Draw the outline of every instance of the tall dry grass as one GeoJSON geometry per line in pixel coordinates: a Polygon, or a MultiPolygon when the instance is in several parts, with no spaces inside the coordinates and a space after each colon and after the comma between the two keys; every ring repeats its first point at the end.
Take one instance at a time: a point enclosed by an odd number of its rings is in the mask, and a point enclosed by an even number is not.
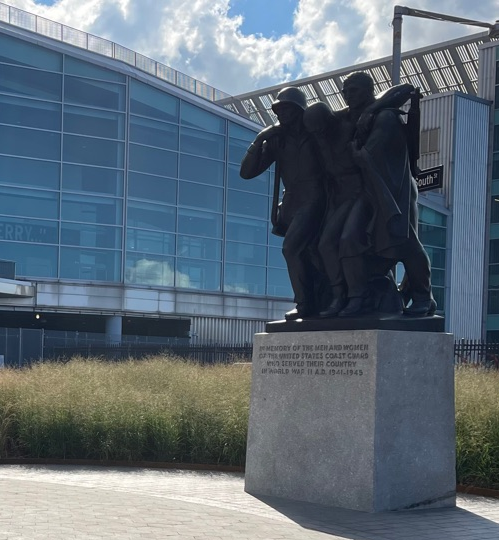
{"type": "Polygon", "coordinates": [[[456,444],[457,456],[456,463],[458,483],[490,488],[499,489],[499,372],[494,370],[479,369],[468,367],[461,367],[456,369],[456,444]]]}
{"type": "MultiPolygon", "coordinates": [[[[112,363],[96,360],[74,359],[66,364],[39,364],[28,370],[0,370],[0,458],[17,457],[183,462],[243,465],[245,460],[246,439],[249,409],[250,370],[239,366],[220,365],[205,367],[189,362],[163,357],[156,357],[149,360],[112,363]]],[[[499,372],[469,368],[456,368],[456,390],[457,478],[459,483],[499,489],[499,372]]]]}
{"type": "Polygon", "coordinates": [[[235,366],[218,365],[209,367],[170,358],[156,357],[147,360],[113,363],[95,360],[74,359],[66,364],[39,364],[28,370],[4,370],[0,372],[0,457],[26,456],[40,458],[126,460],[209,463],[244,465],[249,402],[250,370],[235,366]]]}

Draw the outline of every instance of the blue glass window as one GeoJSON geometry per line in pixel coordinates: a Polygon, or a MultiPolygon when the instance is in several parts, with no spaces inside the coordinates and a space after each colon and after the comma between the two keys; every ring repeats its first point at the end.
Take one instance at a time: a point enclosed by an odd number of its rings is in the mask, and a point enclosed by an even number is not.
{"type": "Polygon", "coordinates": [[[10,63],[29,66],[52,71],[62,71],[62,55],[51,50],[36,44],[27,43],[26,41],[17,39],[0,33],[0,62],[10,63]]]}
{"type": "MultiPolygon", "coordinates": [[[[499,111],[496,111],[494,116],[495,116],[494,120],[496,124],[494,127],[493,142],[493,151],[498,153],[499,149],[499,111]]],[[[493,178],[497,178],[497,168],[499,164],[498,165],[497,160],[499,157],[495,153],[494,155],[494,167],[495,171],[493,173],[493,178]]]]}
{"type": "Polygon", "coordinates": [[[269,189],[270,179],[269,172],[265,172],[255,178],[248,180],[242,179],[239,173],[240,171],[240,165],[228,164],[228,184],[229,188],[257,193],[265,195],[269,194],[269,189]]]}
{"type": "Polygon", "coordinates": [[[124,173],[120,170],[103,168],[81,165],[63,164],[63,171],[62,180],[63,190],[70,191],[118,196],[123,196],[124,173]]]}
{"type": "Polygon", "coordinates": [[[177,153],[135,144],[129,144],[129,166],[131,170],[152,174],[173,177],[177,177],[177,153]]]}
{"type": "MultiPolygon", "coordinates": [[[[444,287],[445,285],[445,272],[444,270],[432,268],[431,273],[431,278],[432,286],[439,286],[444,287]]],[[[441,306],[441,309],[443,309],[443,306],[441,306]]]]}
{"type": "Polygon", "coordinates": [[[92,196],[62,193],[62,220],[66,221],[92,223],[99,224],[122,225],[122,200],[118,199],[92,196]]]}
{"type": "Polygon", "coordinates": [[[113,82],[125,82],[126,78],[125,76],[118,72],[104,68],[88,62],[83,61],[66,54],[64,70],[66,74],[69,74],[92,78],[105,80],[113,82]]]}
{"type": "Polygon", "coordinates": [[[190,210],[179,208],[178,213],[178,232],[182,234],[215,238],[222,238],[222,215],[194,210],[190,210]]]}
{"type": "Polygon", "coordinates": [[[59,104],[17,97],[0,95],[0,122],[6,124],[59,131],[61,130],[61,105],[59,104]]]}
{"type": "Polygon", "coordinates": [[[428,255],[430,259],[432,268],[440,268],[445,269],[445,248],[438,248],[429,246],[425,248],[428,255]]]}
{"type": "Polygon", "coordinates": [[[177,239],[177,255],[183,257],[218,260],[221,260],[221,241],[208,238],[195,237],[179,235],[177,239]]]}
{"type": "Polygon", "coordinates": [[[491,215],[490,219],[491,223],[499,223],[499,197],[495,195],[494,194],[491,198],[491,215]]]}
{"type": "Polygon", "coordinates": [[[58,219],[59,215],[59,194],[54,192],[8,187],[0,187],[0,214],[18,216],[32,217],[37,218],[58,219]]]}
{"type": "Polygon", "coordinates": [[[232,138],[240,139],[246,142],[246,147],[256,138],[257,132],[232,122],[229,122],[229,136],[232,138]]]}
{"type": "Polygon", "coordinates": [[[129,252],[148,253],[153,253],[167,255],[173,255],[175,252],[175,235],[173,234],[160,232],[146,231],[138,229],[128,228],[127,231],[127,249],[129,252]]]}
{"type": "Polygon", "coordinates": [[[287,270],[272,268],[268,268],[268,278],[267,293],[269,296],[273,296],[287,298],[293,298],[293,292],[291,287],[287,270]]]}
{"type": "Polygon", "coordinates": [[[246,294],[250,294],[265,295],[265,284],[266,268],[255,266],[249,266],[238,264],[226,263],[225,267],[224,282],[224,291],[246,294]]]}
{"type": "Polygon", "coordinates": [[[90,224],[62,223],[61,228],[61,244],[66,245],[75,246],[117,249],[121,249],[121,235],[122,229],[117,227],[105,226],[101,226],[90,224]]]}
{"type": "Polygon", "coordinates": [[[489,262],[490,264],[495,263],[499,263],[499,239],[493,239],[490,241],[489,262]]]}
{"type": "MultiPolygon", "coordinates": [[[[487,313],[490,314],[499,314],[499,290],[489,290],[488,295],[488,308],[487,313]]],[[[494,342],[499,342],[499,339],[496,339],[495,338],[494,342]]],[[[497,337],[499,338],[499,333],[498,331],[498,335],[497,337]]]]}
{"type": "Polygon", "coordinates": [[[205,185],[192,183],[184,181],[179,181],[179,205],[204,209],[218,212],[222,212],[223,208],[223,189],[205,185]]]}
{"type": "Polygon", "coordinates": [[[102,81],[97,81],[69,76],[65,76],[64,96],[65,102],[121,111],[125,110],[125,96],[126,86],[102,81]]]}
{"type": "Polygon", "coordinates": [[[268,240],[269,246],[278,247],[282,252],[282,248],[283,238],[275,235],[271,233],[272,226],[269,220],[267,227],[268,227],[268,240]]]}
{"type": "Polygon", "coordinates": [[[53,278],[57,277],[57,247],[38,244],[7,242],[0,242],[0,250],[3,259],[8,260],[16,261],[16,277],[27,278],[33,277],[37,278],[48,277],[53,278]]]}
{"type": "Polygon", "coordinates": [[[113,112],[66,105],[64,109],[64,131],[70,133],[123,140],[125,132],[125,114],[113,112]]]}
{"type": "Polygon", "coordinates": [[[419,238],[422,244],[426,246],[427,245],[441,247],[445,248],[446,242],[446,229],[442,227],[438,227],[430,225],[423,223],[419,223],[419,238]]]}
{"type": "Polygon", "coordinates": [[[266,264],[266,247],[262,245],[248,244],[229,242],[226,243],[226,261],[232,262],[265,266],[266,264]]]}
{"type": "Polygon", "coordinates": [[[282,268],[286,268],[286,264],[282,252],[282,248],[273,247],[269,247],[269,266],[273,267],[282,268]]]}
{"type": "Polygon", "coordinates": [[[250,193],[232,190],[228,190],[227,212],[245,215],[264,219],[268,219],[268,210],[269,200],[267,196],[258,195],[250,193]]]}
{"type": "Polygon", "coordinates": [[[175,223],[176,211],[175,207],[128,200],[127,225],[132,227],[162,231],[175,231],[175,223]]]}
{"type": "Polygon", "coordinates": [[[187,128],[181,128],[180,137],[180,150],[183,152],[211,158],[223,160],[225,153],[225,137],[223,136],[187,128]]]}
{"type": "Polygon", "coordinates": [[[224,162],[197,157],[180,154],[180,177],[186,180],[196,181],[201,183],[222,186],[224,178],[224,162]]]}
{"type": "Polygon", "coordinates": [[[492,264],[490,265],[489,266],[489,287],[492,288],[498,289],[499,287],[499,264],[492,264]]]}
{"type": "Polygon", "coordinates": [[[33,97],[50,100],[61,101],[62,76],[58,74],[45,72],[24,68],[4,65],[0,64],[0,92],[4,92],[17,95],[33,97]]]}
{"type": "Polygon", "coordinates": [[[122,168],[124,163],[124,143],[110,140],[64,134],[63,160],[67,162],[80,163],[87,165],[122,168]]]}
{"type": "Polygon", "coordinates": [[[164,120],[174,122],[178,122],[179,101],[178,99],[162,91],[151,86],[132,79],[130,82],[130,112],[136,114],[149,117],[160,120],[164,120]]]}
{"type": "Polygon", "coordinates": [[[60,167],[59,163],[3,156],[0,156],[0,183],[7,184],[11,184],[16,186],[37,187],[51,189],[59,189],[60,181],[60,167]]]}
{"type": "Polygon", "coordinates": [[[433,287],[432,285],[432,293],[437,304],[437,311],[443,311],[445,307],[445,289],[442,287],[433,287]]]}
{"type": "Polygon", "coordinates": [[[268,227],[267,222],[259,220],[227,215],[226,235],[228,240],[239,242],[262,244],[266,244],[268,227]]]}
{"type": "Polygon", "coordinates": [[[177,180],[132,172],[128,174],[128,193],[129,197],[140,199],[153,201],[159,203],[176,204],[177,186],[177,180]]]}
{"type": "Polygon", "coordinates": [[[86,281],[98,281],[113,282],[120,281],[120,257],[121,253],[118,251],[61,247],[60,254],[60,278],[74,279],[86,281]]]}
{"type": "Polygon", "coordinates": [[[127,253],[126,264],[125,279],[126,283],[154,286],[170,287],[174,285],[175,278],[174,269],[174,261],[172,257],[162,257],[158,255],[143,254],[137,253],[127,253]]]}
{"type": "Polygon", "coordinates": [[[61,135],[58,133],[20,128],[0,125],[0,151],[5,154],[17,155],[21,156],[46,159],[55,160],[60,160],[61,144],[61,135]]]}
{"type": "Polygon", "coordinates": [[[247,141],[242,141],[237,139],[229,138],[229,161],[240,164],[242,159],[244,156],[249,145],[247,141]]]}
{"type": "Polygon", "coordinates": [[[419,218],[419,222],[428,224],[433,225],[441,226],[446,227],[446,215],[429,208],[422,205],[418,205],[419,218]]]}
{"type": "Polygon", "coordinates": [[[28,219],[12,217],[0,217],[0,240],[36,243],[58,244],[58,221],[38,220],[28,219]]]}
{"type": "Polygon", "coordinates": [[[177,261],[177,270],[175,278],[175,286],[193,289],[220,291],[221,263],[211,261],[207,261],[184,259],[179,258],[177,261]]]}
{"type": "Polygon", "coordinates": [[[149,146],[172,150],[178,150],[178,126],[146,118],[131,116],[130,121],[130,141],[140,143],[149,146]]]}
{"type": "Polygon", "coordinates": [[[187,126],[199,128],[207,131],[224,134],[226,121],[221,117],[186,102],[182,100],[181,113],[181,124],[187,126]]]}

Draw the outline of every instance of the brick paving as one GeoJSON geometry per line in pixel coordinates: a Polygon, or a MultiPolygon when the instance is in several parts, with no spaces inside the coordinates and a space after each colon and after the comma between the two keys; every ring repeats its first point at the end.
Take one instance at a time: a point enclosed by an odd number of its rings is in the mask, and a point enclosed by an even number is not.
{"type": "Polygon", "coordinates": [[[67,466],[0,465],[0,540],[96,540],[107,539],[130,540],[182,539],[187,540],[311,540],[318,539],[341,540],[499,540],[499,500],[458,494],[457,508],[395,512],[375,514],[344,510],[268,497],[256,498],[244,492],[243,474],[190,471],[67,466]]]}

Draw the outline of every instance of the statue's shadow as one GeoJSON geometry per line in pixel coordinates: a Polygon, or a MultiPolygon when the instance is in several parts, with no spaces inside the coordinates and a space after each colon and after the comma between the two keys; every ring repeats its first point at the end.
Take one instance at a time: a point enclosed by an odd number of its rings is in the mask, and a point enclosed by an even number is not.
{"type": "Polygon", "coordinates": [[[266,496],[257,496],[259,500],[304,528],[329,534],[352,540],[444,540],[481,540],[499,538],[499,500],[471,497],[460,497],[458,504],[470,507],[478,513],[458,507],[452,508],[429,509],[374,513],[369,513],[338,508],[333,508],[321,505],[266,496]],[[495,517],[496,521],[481,516],[478,512],[495,517]],[[466,501],[473,501],[467,506],[466,501]]]}

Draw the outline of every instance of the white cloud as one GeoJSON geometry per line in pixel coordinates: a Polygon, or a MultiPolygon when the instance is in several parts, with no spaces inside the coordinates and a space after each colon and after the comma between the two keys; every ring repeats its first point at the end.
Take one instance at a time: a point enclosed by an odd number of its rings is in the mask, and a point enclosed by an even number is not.
{"type": "MultiPolygon", "coordinates": [[[[405,4],[396,0],[352,0],[351,4],[363,18],[364,35],[359,47],[363,52],[358,60],[366,61],[391,55],[392,49],[392,33],[391,22],[393,18],[393,6],[397,4],[405,4]]],[[[427,46],[486,30],[479,27],[413,17],[404,15],[402,26],[402,52],[427,46]]],[[[411,3],[411,7],[427,11],[451,15],[458,17],[493,23],[495,18],[494,13],[499,16],[499,0],[484,0],[472,3],[467,0],[420,0],[411,3]]]]}
{"type": "MultiPolygon", "coordinates": [[[[242,17],[229,15],[230,0],[58,0],[51,6],[39,4],[33,0],[4,0],[17,7],[65,24],[112,40],[232,94],[244,93],[259,88],[390,55],[392,35],[390,25],[396,0],[299,0],[294,15],[294,33],[273,38],[267,38],[260,35],[244,35],[241,30],[242,17]]],[[[402,46],[403,50],[426,46],[481,30],[475,27],[404,17],[402,46]]],[[[470,4],[468,0],[440,0],[436,6],[434,0],[417,0],[418,8],[479,20],[491,20],[490,13],[499,13],[499,0],[484,0],[470,4]]]]}

